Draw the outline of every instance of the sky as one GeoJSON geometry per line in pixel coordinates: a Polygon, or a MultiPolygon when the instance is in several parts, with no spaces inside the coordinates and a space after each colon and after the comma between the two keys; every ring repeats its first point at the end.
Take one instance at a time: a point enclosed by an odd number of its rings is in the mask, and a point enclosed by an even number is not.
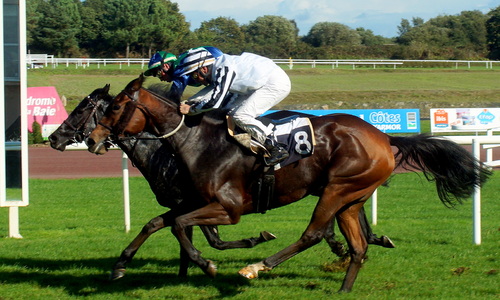
{"type": "Polygon", "coordinates": [[[374,34],[386,37],[394,37],[398,35],[398,26],[403,18],[410,20],[414,17],[420,17],[425,21],[441,15],[457,15],[463,11],[476,10],[486,13],[500,5],[500,0],[252,0],[248,1],[230,0],[170,0],[179,4],[180,11],[191,25],[191,30],[199,29],[201,22],[220,17],[228,17],[234,19],[241,25],[245,25],[259,17],[267,15],[281,16],[296,22],[299,29],[299,36],[307,35],[312,26],[319,22],[337,22],[348,26],[353,29],[361,27],[372,30],[374,34]]]}

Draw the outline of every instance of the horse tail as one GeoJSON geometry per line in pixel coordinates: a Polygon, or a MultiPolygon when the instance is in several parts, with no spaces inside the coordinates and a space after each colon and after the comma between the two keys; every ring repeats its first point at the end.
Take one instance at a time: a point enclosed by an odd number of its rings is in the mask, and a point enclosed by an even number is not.
{"type": "Polygon", "coordinates": [[[474,192],[475,188],[480,186],[492,175],[492,171],[479,161],[469,152],[458,144],[448,140],[423,134],[413,136],[403,137],[390,136],[390,144],[398,149],[395,158],[399,160],[396,167],[400,166],[407,170],[421,170],[428,181],[435,181],[439,198],[444,205],[448,207],[453,207],[457,202],[462,204],[462,200],[470,197],[474,192]]]}

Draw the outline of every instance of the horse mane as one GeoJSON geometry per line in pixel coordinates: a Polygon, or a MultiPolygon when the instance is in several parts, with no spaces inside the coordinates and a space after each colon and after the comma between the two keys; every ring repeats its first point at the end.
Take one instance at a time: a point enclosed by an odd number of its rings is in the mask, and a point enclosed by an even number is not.
{"type": "MultiPolygon", "coordinates": [[[[180,104],[181,95],[178,95],[171,90],[170,85],[166,85],[161,83],[155,83],[150,85],[145,89],[149,92],[162,100],[171,101],[177,104],[180,104]]],[[[205,116],[216,123],[225,122],[227,113],[228,114],[229,110],[227,107],[222,109],[215,109],[198,115],[200,120],[202,116],[205,116]]],[[[196,116],[190,116],[190,118],[195,119],[196,116]]]]}
{"type": "Polygon", "coordinates": [[[173,101],[180,104],[180,100],[181,96],[171,90],[171,85],[167,85],[160,83],[155,83],[150,85],[145,89],[157,95],[162,97],[173,101]]]}

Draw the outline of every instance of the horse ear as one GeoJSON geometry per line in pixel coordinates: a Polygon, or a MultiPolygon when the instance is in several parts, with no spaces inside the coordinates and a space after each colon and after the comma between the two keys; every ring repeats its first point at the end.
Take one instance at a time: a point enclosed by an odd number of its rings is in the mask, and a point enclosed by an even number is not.
{"type": "Polygon", "coordinates": [[[106,84],[103,88],[103,90],[105,93],[109,93],[110,88],[110,84],[106,84]]]}
{"type": "Polygon", "coordinates": [[[145,82],[145,77],[143,73],[141,73],[139,77],[134,81],[134,90],[138,90],[142,87],[144,80],[145,82]]]}

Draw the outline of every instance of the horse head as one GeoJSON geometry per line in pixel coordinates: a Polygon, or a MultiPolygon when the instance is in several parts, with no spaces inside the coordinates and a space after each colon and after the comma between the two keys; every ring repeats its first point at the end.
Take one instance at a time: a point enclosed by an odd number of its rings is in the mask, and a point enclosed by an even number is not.
{"type": "Polygon", "coordinates": [[[112,95],[109,95],[110,85],[106,84],[103,88],[99,88],[95,90],[81,101],[64,122],[60,125],[58,129],[52,133],[49,137],[51,147],[62,152],[66,149],[66,146],[75,143],[80,143],[86,139],[90,133],[97,125],[98,120],[103,116],[104,112],[113,99],[112,95]]]}
{"type": "Polygon", "coordinates": [[[88,150],[93,153],[98,154],[104,154],[107,150],[104,146],[104,142],[108,137],[112,136],[116,139],[124,138],[136,135],[148,129],[153,133],[159,134],[160,132],[154,124],[153,119],[157,119],[156,111],[159,111],[164,104],[168,104],[170,110],[178,114],[177,109],[177,104],[171,101],[164,99],[158,102],[158,98],[164,98],[142,88],[145,78],[142,73],[139,77],[133,80],[115,97],[97,126],[87,140],[88,150]]]}

